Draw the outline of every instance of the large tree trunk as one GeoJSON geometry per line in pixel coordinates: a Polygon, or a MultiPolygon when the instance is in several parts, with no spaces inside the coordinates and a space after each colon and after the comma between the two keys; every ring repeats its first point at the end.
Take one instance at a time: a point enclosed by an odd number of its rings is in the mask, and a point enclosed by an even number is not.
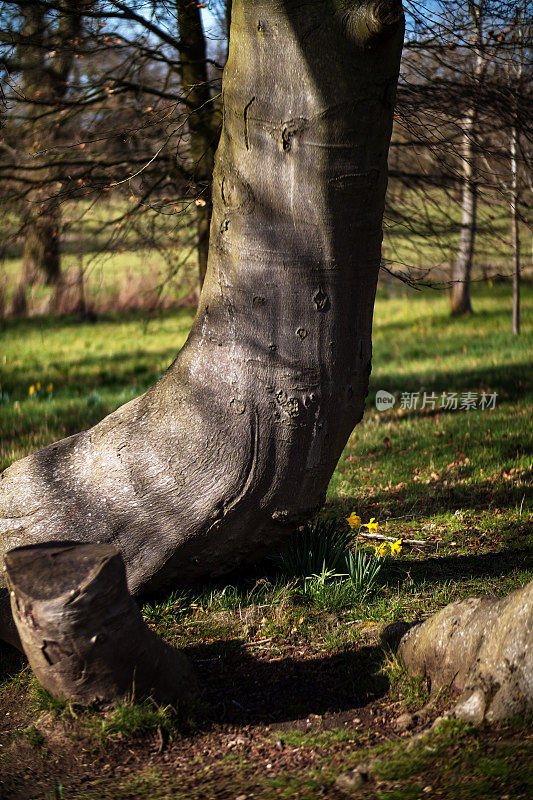
{"type": "Polygon", "coordinates": [[[156,385],[87,431],[65,439],[9,467],[0,482],[1,550],[47,540],[108,541],[119,547],[126,564],[130,589],[134,592],[220,574],[257,558],[321,506],[330,477],[352,428],[362,418],[371,364],[372,313],[380,261],[387,160],[403,31],[401,5],[316,0],[304,4],[275,0],[242,0],[233,4],[229,60],[224,75],[224,121],[213,181],[214,203],[208,271],[192,331],[178,357],[156,385]]]}
{"type": "Polygon", "coordinates": [[[212,210],[211,183],[218,132],[218,117],[208,81],[206,44],[199,5],[185,0],[177,0],[177,16],[180,39],[180,68],[182,87],[188,112],[188,126],[193,177],[199,196],[196,202],[196,226],[198,274],[200,290],[204,282],[208,264],[209,234],[212,210]]]}

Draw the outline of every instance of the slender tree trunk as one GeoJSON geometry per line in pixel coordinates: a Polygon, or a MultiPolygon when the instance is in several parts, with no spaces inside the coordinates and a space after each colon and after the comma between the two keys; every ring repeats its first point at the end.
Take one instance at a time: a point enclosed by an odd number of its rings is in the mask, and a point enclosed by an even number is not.
{"type": "MultiPolygon", "coordinates": [[[[76,39],[80,34],[82,21],[81,0],[66,0],[58,22],[54,40],[45,16],[45,4],[28,2],[22,4],[24,44],[20,46],[20,58],[23,65],[23,89],[26,100],[24,105],[25,123],[25,157],[29,156],[33,168],[40,163],[36,152],[43,151],[45,161],[50,158],[50,151],[54,146],[58,132],[57,127],[50,127],[49,117],[46,113],[50,107],[59,104],[66,93],[76,45],[76,39]],[[54,43],[57,48],[52,55],[46,53],[54,48],[54,43]]],[[[24,240],[22,258],[21,286],[41,281],[50,286],[58,287],[61,279],[60,250],[61,216],[60,204],[54,194],[56,190],[53,185],[58,178],[45,165],[39,171],[31,173],[36,182],[35,189],[29,193],[24,218],[24,240]]]]}
{"type": "Polygon", "coordinates": [[[512,181],[511,192],[512,239],[513,255],[513,295],[512,318],[512,331],[514,335],[520,335],[520,245],[519,214],[518,210],[519,202],[518,173],[517,155],[518,153],[518,131],[515,124],[512,131],[510,152],[511,150],[511,165],[512,181]]]}
{"type": "Polygon", "coordinates": [[[453,280],[451,302],[451,310],[453,315],[462,315],[472,312],[470,293],[471,276],[477,227],[477,170],[475,146],[475,136],[476,114],[474,109],[470,109],[463,122],[462,163],[463,180],[462,195],[462,212],[460,242],[453,274],[453,280]]]}
{"type": "Polygon", "coordinates": [[[196,202],[196,227],[198,271],[200,290],[203,284],[207,268],[210,226],[212,211],[211,182],[217,138],[218,123],[216,109],[214,105],[208,80],[206,44],[199,5],[188,0],[177,0],[177,15],[180,40],[180,59],[182,87],[189,112],[188,123],[191,156],[194,182],[199,190],[196,202]]]}
{"type": "Polygon", "coordinates": [[[468,110],[464,118],[462,137],[462,174],[463,178],[462,195],[462,213],[460,243],[454,270],[451,300],[451,314],[456,315],[471,313],[472,309],[470,293],[477,225],[478,166],[477,162],[479,105],[478,90],[490,58],[485,52],[484,29],[485,17],[487,12],[484,1],[468,0],[468,11],[474,27],[474,65],[473,80],[471,88],[473,93],[468,110]]]}
{"type": "Polygon", "coordinates": [[[232,4],[232,0],[226,0],[225,7],[225,14],[226,28],[228,44],[228,53],[229,51],[229,38],[231,22],[232,4]]]}
{"type": "Polygon", "coordinates": [[[401,4],[350,4],[319,0],[304,4],[275,0],[237,0],[233,3],[230,52],[223,80],[224,122],[213,178],[214,205],[208,270],[193,328],[179,356],[156,385],[85,432],[52,445],[8,468],[0,482],[0,552],[18,545],[50,540],[109,541],[119,548],[126,564],[130,589],[137,592],[167,583],[186,584],[205,575],[213,576],[256,560],[320,507],[336,463],[355,424],[362,418],[371,366],[372,314],[380,262],[387,161],[403,31],[401,4]]]}

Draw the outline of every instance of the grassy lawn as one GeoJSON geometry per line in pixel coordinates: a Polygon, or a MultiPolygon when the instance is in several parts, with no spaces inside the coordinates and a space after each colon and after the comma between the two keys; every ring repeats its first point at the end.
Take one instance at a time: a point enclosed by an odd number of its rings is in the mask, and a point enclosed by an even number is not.
{"type": "MultiPolygon", "coordinates": [[[[354,795],[365,798],[528,798],[533,790],[531,719],[517,719],[499,727],[477,729],[449,721],[410,748],[411,731],[399,731],[395,721],[405,710],[416,712],[429,701],[427,685],[408,678],[398,660],[379,645],[378,628],[383,621],[417,620],[455,599],[483,593],[504,594],[533,579],[531,374],[533,331],[533,291],[524,286],[522,337],[511,337],[509,286],[496,283],[473,290],[474,316],[451,321],[445,295],[432,291],[420,293],[382,288],[375,310],[373,373],[365,418],[352,435],[332,479],[321,519],[346,526],[342,519],[355,510],[366,523],[374,517],[384,535],[417,541],[383,560],[374,590],[364,597],[346,577],[304,580],[287,569],[282,557],[258,564],[253,573],[179,594],[147,598],[142,610],[149,624],[174,645],[185,648],[206,688],[201,706],[176,712],[149,704],[126,704],[104,712],[65,707],[43,693],[18,655],[0,645],[0,798],[87,800],[106,798],[343,798],[335,778],[370,758],[374,766],[367,781],[354,795]],[[380,389],[395,395],[394,406],[378,412],[374,399],[380,389]],[[476,394],[476,409],[459,408],[467,392],[476,394]],[[479,407],[482,394],[496,396],[494,409],[479,407]],[[452,392],[457,393],[457,410],[440,408],[452,392]]],[[[2,403],[0,407],[1,467],[43,445],[88,426],[151,384],[172,360],[187,336],[191,311],[167,311],[143,320],[133,315],[110,315],[93,324],[50,318],[4,321],[1,339],[2,403]]],[[[450,692],[432,699],[426,715],[414,718],[415,733],[451,704],[450,692]]]]}

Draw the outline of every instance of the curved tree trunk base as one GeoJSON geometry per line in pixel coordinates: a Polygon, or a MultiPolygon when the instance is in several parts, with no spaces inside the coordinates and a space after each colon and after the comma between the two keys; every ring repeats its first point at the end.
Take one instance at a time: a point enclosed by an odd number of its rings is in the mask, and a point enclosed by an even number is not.
{"type": "MultiPolygon", "coordinates": [[[[206,576],[215,577],[261,557],[291,530],[314,514],[321,506],[328,481],[340,453],[339,443],[329,454],[320,481],[314,471],[298,483],[295,464],[302,429],[292,425],[290,416],[273,425],[270,394],[258,402],[249,386],[238,387],[233,366],[228,368],[230,381],[216,376],[224,357],[213,365],[212,354],[198,354],[186,347],[164,377],[144,395],[123,406],[90,429],[53,444],[13,464],[0,477],[0,554],[15,548],[54,541],[107,542],[119,548],[125,563],[131,593],[154,591],[165,585],[186,586],[206,576]],[[277,475],[272,466],[271,455],[275,448],[282,463],[277,475]],[[286,428],[285,439],[277,443],[278,432],[286,428]]],[[[5,597],[0,596],[0,637],[15,644],[5,597]]],[[[357,391],[358,417],[362,415],[364,391],[357,391]]],[[[367,371],[361,376],[366,388],[367,371]]],[[[0,593],[5,580],[0,574],[0,593]]],[[[311,443],[310,430],[304,439],[311,443]]]]}
{"type": "Polygon", "coordinates": [[[197,313],[186,346],[156,385],[88,430],[54,444],[12,465],[0,478],[0,554],[16,547],[52,541],[107,542],[119,549],[126,565],[129,589],[135,593],[219,575],[256,560],[320,508],[332,473],[350,434],[363,415],[370,371],[373,305],[381,259],[382,222],[387,178],[387,162],[403,33],[403,12],[400,0],[384,3],[279,2],[275,0],[243,0],[233,3],[230,51],[223,81],[223,127],[213,175],[213,206],[208,269],[197,313]]]}
{"type": "Polygon", "coordinates": [[[429,677],[432,693],[450,685],[462,693],[452,713],[459,718],[477,724],[485,720],[491,722],[505,719],[515,714],[533,711],[533,582],[502,599],[474,598],[450,604],[424,622],[414,627],[401,639],[399,652],[410,675],[429,677]]]}
{"type": "Polygon", "coordinates": [[[159,702],[175,704],[192,698],[198,689],[188,659],[164,642],[146,626],[138,609],[128,592],[124,564],[116,548],[106,544],[57,544],[15,549],[6,554],[5,563],[13,616],[25,652],[38,681],[55,697],[85,705],[151,695],[159,702]]]}

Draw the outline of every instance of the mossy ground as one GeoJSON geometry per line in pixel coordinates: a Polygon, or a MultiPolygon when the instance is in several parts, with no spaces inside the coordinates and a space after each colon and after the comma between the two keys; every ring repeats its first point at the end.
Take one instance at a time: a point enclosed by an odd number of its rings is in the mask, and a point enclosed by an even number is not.
{"type": "MultiPolygon", "coordinates": [[[[184,595],[170,594],[147,599],[143,608],[146,619],[166,640],[186,649],[206,689],[201,705],[177,712],[132,704],[106,712],[65,707],[42,694],[18,654],[0,646],[0,797],[13,798],[245,798],[340,797],[334,778],[369,758],[381,758],[375,772],[356,796],[386,798],[526,798],[533,792],[531,720],[515,720],[502,727],[476,730],[450,722],[411,751],[405,748],[411,732],[399,732],[394,721],[404,710],[416,710],[428,701],[426,684],[408,679],[397,661],[377,644],[376,624],[401,618],[413,621],[461,597],[484,593],[505,594],[533,578],[531,390],[533,292],[524,286],[522,337],[510,334],[510,290],[506,284],[475,286],[473,317],[450,320],[445,296],[434,292],[381,294],[375,306],[374,369],[365,419],[352,435],[330,485],[324,516],[340,520],[354,509],[366,521],[375,516],[386,535],[419,540],[385,563],[377,592],[364,603],[348,597],[334,580],[320,593],[303,592],[301,585],[280,576],[269,561],[253,571],[184,595]],[[495,410],[441,410],[441,394],[453,392],[497,393],[495,410]],[[401,394],[425,392],[437,395],[436,408],[401,409],[401,394]],[[395,394],[397,403],[387,411],[377,412],[374,401],[379,388],[395,394]]],[[[186,336],[192,313],[183,309],[140,321],[136,315],[108,316],[93,324],[50,318],[4,321],[2,335],[2,398],[0,424],[2,466],[49,442],[88,426],[154,381],[170,362],[186,336]]],[[[452,697],[444,693],[434,702],[429,721],[450,704],[452,697]]]]}

